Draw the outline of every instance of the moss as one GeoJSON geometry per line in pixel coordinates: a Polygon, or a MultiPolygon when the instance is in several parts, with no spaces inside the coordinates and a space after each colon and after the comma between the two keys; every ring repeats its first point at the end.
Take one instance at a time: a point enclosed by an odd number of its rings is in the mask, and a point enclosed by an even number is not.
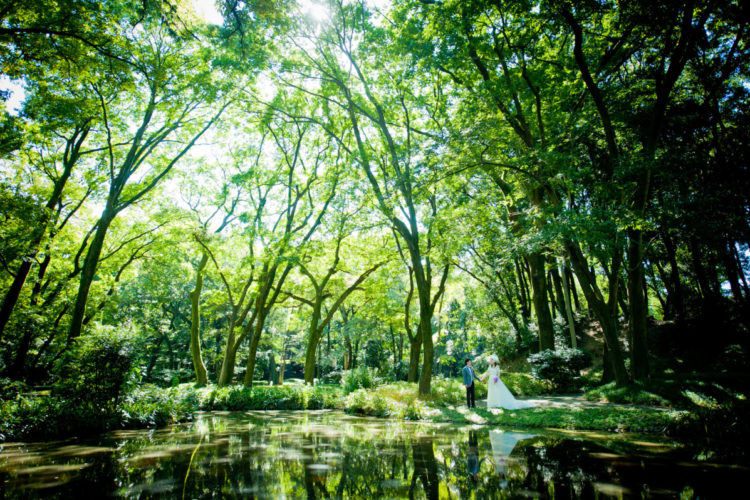
{"type": "Polygon", "coordinates": [[[627,386],[619,387],[612,383],[588,391],[584,394],[584,398],[591,401],[595,401],[646,406],[673,406],[671,402],[663,397],[650,391],[641,384],[631,384],[627,386]]]}

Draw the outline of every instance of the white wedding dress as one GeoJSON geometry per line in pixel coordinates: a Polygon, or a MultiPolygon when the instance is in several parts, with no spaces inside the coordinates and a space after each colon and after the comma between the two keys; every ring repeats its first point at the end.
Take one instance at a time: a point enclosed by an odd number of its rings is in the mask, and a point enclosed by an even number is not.
{"type": "Polygon", "coordinates": [[[521,409],[535,407],[536,405],[528,401],[517,400],[504,384],[500,378],[500,371],[499,366],[490,366],[486,374],[488,386],[487,408],[521,409]]]}
{"type": "Polygon", "coordinates": [[[504,475],[507,473],[509,459],[517,443],[522,440],[533,438],[536,435],[511,432],[506,432],[502,430],[493,430],[489,432],[493,456],[493,461],[495,468],[497,474],[504,475]]]}

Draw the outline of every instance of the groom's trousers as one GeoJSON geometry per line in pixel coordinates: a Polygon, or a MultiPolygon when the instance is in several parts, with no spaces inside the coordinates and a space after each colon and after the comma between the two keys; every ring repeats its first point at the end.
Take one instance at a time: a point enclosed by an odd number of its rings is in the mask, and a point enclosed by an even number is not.
{"type": "Polygon", "coordinates": [[[475,407],[475,386],[472,380],[472,384],[470,386],[466,387],[467,405],[470,409],[475,407]]]}

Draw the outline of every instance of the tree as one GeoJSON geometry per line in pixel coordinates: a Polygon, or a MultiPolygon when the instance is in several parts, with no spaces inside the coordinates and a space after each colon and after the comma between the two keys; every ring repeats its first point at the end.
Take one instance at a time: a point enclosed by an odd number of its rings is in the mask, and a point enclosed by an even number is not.
{"type": "MultiPolygon", "coordinates": [[[[95,275],[107,231],[115,218],[123,211],[144,197],[171,171],[174,166],[218,118],[229,103],[212,77],[207,61],[186,57],[179,49],[179,41],[172,38],[162,29],[153,33],[150,39],[143,40],[142,53],[138,54],[135,63],[136,72],[141,79],[140,86],[129,90],[142,92],[142,104],[135,107],[135,115],[131,118],[139,124],[132,134],[126,117],[130,102],[120,88],[109,92],[96,83],[92,84],[100,99],[102,122],[104,126],[106,161],[109,171],[109,186],[104,208],[85,256],[75,304],[72,313],[68,336],[70,341],[80,335],[90,287],[95,275]],[[167,146],[174,137],[185,142],[175,148],[167,146]],[[134,183],[130,182],[136,173],[143,176],[134,183]],[[218,113],[213,105],[219,103],[218,113]]],[[[140,37],[139,33],[134,29],[131,36],[140,37]]]]}
{"type": "MultiPolygon", "coordinates": [[[[339,228],[335,237],[335,244],[334,257],[330,266],[322,277],[316,278],[309,266],[302,262],[299,263],[300,272],[307,278],[313,289],[314,296],[310,299],[292,293],[292,297],[312,308],[309,324],[304,367],[305,384],[314,385],[316,353],[323,333],[330,323],[336,313],[350,295],[375,271],[383,264],[378,263],[369,267],[357,277],[350,286],[340,285],[340,291],[334,293],[330,289],[334,284],[332,280],[337,273],[341,271],[341,244],[345,237],[343,223],[339,228]],[[333,298],[334,302],[327,309],[323,316],[324,304],[328,298],[333,298]]],[[[353,255],[346,261],[355,261],[353,255]]]]}
{"type": "MultiPolygon", "coordinates": [[[[378,209],[406,248],[416,284],[424,358],[419,387],[419,395],[429,395],[433,366],[432,319],[436,304],[444,290],[450,267],[447,262],[443,265],[437,288],[433,294],[432,246],[438,226],[429,223],[438,217],[438,203],[442,198],[419,185],[432,166],[427,154],[429,146],[421,142],[413,130],[439,114],[440,102],[426,102],[429,90],[422,81],[417,84],[421,92],[419,96],[412,94],[407,83],[399,80],[390,72],[378,71],[384,67],[377,60],[378,54],[372,43],[354,43],[355,37],[365,36],[368,42],[387,43],[388,33],[370,23],[370,14],[363,5],[344,6],[331,4],[332,21],[321,34],[315,34],[314,29],[298,36],[308,38],[314,45],[314,54],[300,47],[299,56],[316,74],[313,79],[320,81],[318,92],[303,90],[320,101],[324,116],[311,118],[341,144],[353,143],[347,150],[365,174],[378,209]],[[351,137],[339,130],[342,126],[351,131],[351,137]],[[366,135],[372,134],[379,140],[369,141],[366,135]],[[420,230],[420,225],[427,225],[427,230],[420,230]],[[334,110],[340,114],[334,118],[334,110]]],[[[303,86],[286,78],[285,84],[298,87],[303,86]]],[[[309,70],[298,69],[304,79],[309,70]]]]}

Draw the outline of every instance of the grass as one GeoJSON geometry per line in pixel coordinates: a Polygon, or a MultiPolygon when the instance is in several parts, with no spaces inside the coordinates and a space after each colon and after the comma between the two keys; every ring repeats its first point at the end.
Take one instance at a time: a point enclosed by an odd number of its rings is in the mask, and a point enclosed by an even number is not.
{"type": "Polygon", "coordinates": [[[745,452],[743,445],[750,439],[750,422],[746,417],[750,412],[750,403],[747,396],[750,392],[750,377],[747,373],[727,372],[686,372],[678,373],[668,370],[646,381],[633,383],[627,386],[619,387],[612,383],[601,386],[587,392],[584,396],[587,400],[636,405],[644,410],[652,406],[669,407],[680,416],[667,426],[667,433],[693,438],[705,438],[715,441],[723,442],[726,447],[742,447],[741,453],[745,452]]]}
{"type": "MultiPolygon", "coordinates": [[[[668,432],[688,417],[686,411],[651,408],[630,408],[614,407],[592,408],[537,408],[522,410],[505,410],[480,408],[469,410],[464,407],[465,396],[464,387],[459,380],[437,380],[433,382],[431,397],[418,400],[416,385],[403,382],[383,385],[373,389],[354,391],[346,397],[345,407],[347,412],[372,416],[462,424],[477,424],[523,428],[554,428],[588,430],[602,430],[620,432],[656,433],[668,432]]],[[[531,387],[527,391],[539,394],[546,387],[531,387]]]]}
{"type": "Polygon", "coordinates": [[[630,404],[642,406],[674,406],[669,400],[659,395],[652,392],[642,384],[632,384],[622,387],[617,387],[613,382],[593,389],[584,394],[584,398],[590,401],[624,404],[630,404]]]}
{"type": "Polygon", "coordinates": [[[551,428],[585,430],[600,430],[614,432],[653,433],[667,433],[686,417],[686,412],[675,410],[666,411],[647,408],[629,408],[612,407],[608,408],[537,408],[521,410],[491,410],[480,408],[469,411],[463,408],[442,408],[430,414],[427,419],[437,422],[449,422],[457,424],[482,424],[494,426],[525,428],[551,428]]]}
{"type": "MultiPolygon", "coordinates": [[[[299,384],[246,388],[242,386],[219,387],[215,386],[197,387],[191,383],[169,388],[147,385],[136,388],[121,399],[115,410],[107,414],[93,414],[78,402],[68,401],[47,393],[20,393],[0,403],[0,441],[14,439],[46,439],[72,435],[90,434],[113,429],[153,427],[190,420],[196,411],[343,409],[349,413],[381,417],[461,424],[467,423],[524,428],[552,428],[625,432],[678,434],[691,437],[708,436],[731,440],[750,435],[749,423],[742,416],[750,412],[750,405],[733,377],[675,377],[621,388],[606,385],[587,392],[585,397],[590,400],[631,404],[636,406],[571,407],[561,408],[542,407],[523,410],[469,409],[464,408],[465,391],[460,379],[433,379],[431,396],[421,399],[417,398],[417,384],[400,382],[355,390],[348,394],[339,385],[321,385],[310,387],[299,384]]],[[[551,385],[524,374],[504,373],[502,379],[516,395],[526,397],[550,393],[551,385]]],[[[486,385],[477,384],[477,399],[486,398],[486,385]]]]}
{"type": "Polygon", "coordinates": [[[594,401],[651,406],[663,406],[693,410],[697,407],[710,407],[745,400],[746,394],[750,393],[750,376],[745,373],[726,373],[698,372],[678,373],[671,372],[655,376],[645,381],[638,381],[622,387],[617,387],[614,382],[592,389],[584,394],[584,398],[594,401]]]}

